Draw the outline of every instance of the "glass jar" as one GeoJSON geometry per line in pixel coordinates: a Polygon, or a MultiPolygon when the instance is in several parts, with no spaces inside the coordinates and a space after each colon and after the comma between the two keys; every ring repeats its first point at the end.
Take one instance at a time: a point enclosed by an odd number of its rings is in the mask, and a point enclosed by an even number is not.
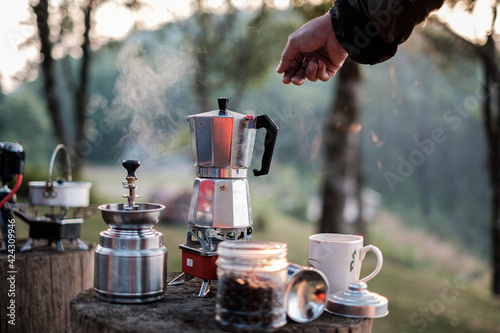
{"type": "Polygon", "coordinates": [[[270,331],[286,324],[285,290],[287,275],[287,245],[283,243],[271,242],[241,241],[225,241],[218,244],[218,258],[217,262],[218,286],[216,309],[216,321],[221,328],[232,330],[249,330],[270,331]]]}

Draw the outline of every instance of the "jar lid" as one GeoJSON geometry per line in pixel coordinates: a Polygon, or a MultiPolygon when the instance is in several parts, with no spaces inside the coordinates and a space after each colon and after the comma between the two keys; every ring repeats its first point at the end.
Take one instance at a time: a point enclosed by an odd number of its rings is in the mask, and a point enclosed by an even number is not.
{"type": "Polygon", "coordinates": [[[251,259],[263,257],[273,258],[277,259],[286,258],[287,254],[287,243],[259,241],[225,241],[218,244],[218,254],[227,258],[232,258],[251,259]]]}
{"type": "Polygon", "coordinates": [[[311,267],[305,267],[290,263],[288,266],[288,271],[287,282],[285,292],[285,304],[288,317],[294,321],[300,323],[307,323],[312,321],[319,317],[324,311],[326,305],[328,292],[328,278],[320,271],[311,267]]]}
{"type": "Polygon", "coordinates": [[[327,305],[325,310],[331,313],[347,317],[366,318],[378,318],[386,316],[388,313],[388,300],[386,297],[367,291],[367,283],[358,281],[354,283],[350,283],[348,290],[331,294],[328,299],[327,305]]]}
{"type": "Polygon", "coordinates": [[[271,271],[285,270],[288,264],[287,257],[287,245],[284,243],[256,241],[224,241],[219,243],[217,248],[218,258],[216,263],[218,267],[231,270],[246,271],[260,270],[271,271]]]}

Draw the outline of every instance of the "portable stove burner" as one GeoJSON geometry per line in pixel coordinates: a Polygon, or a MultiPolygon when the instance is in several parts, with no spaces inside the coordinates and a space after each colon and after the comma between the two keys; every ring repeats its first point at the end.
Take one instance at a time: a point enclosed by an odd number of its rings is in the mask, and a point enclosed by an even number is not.
{"type": "Polygon", "coordinates": [[[169,283],[169,285],[177,285],[196,277],[203,280],[200,290],[197,297],[204,297],[210,294],[210,285],[212,280],[217,280],[216,261],[218,257],[217,252],[217,246],[221,241],[228,240],[232,241],[237,240],[251,240],[252,227],[233,229],[227,229],[199,228],[188,225],[187,240],[185,244],[180,244],[179,247],[182,252],[182,273],[169,283]]]}
{"type": "Polygon", "coordinates": [[[79,250],[87,250],[88,246],[79,239],[81,229],[81,225],[86,217],[90,216],[93,212],[89,205],[89,199],[90,189],[92,185],[90,182],[78,182],[72,181],[71,166],[69,154],[64,144],[57,145],[52,154],[49,167],[48,181],[33,181],[29,183],[29,205],[12,203],[8,205],[13,213],[29,224],[30,228],[29,235],[29,239],[22,248],[21,251],[26,251],[31,250],[35,240],[42,239],[46,239],[50,243],[55,242],[58,251],[64,251],[62,240],[69,240],[76,243],[79,250]],[[67,180],[61,177],[53,181],[53,172],[56,156],[59,151],[64,151],[66,156],[67,180]],[[48,213],[42,214],[38,210],[48,210],[48,213]]]}
{"type": "Polygon", "coordinates": [[[90,216],[93,212],[91,208],[77,208],[70,213],[67,209],[61,208],[59,213],[55,213],[54,207],[50,207],[50,212],[41,216],[34,205],[15,203],[17,204],[7,204],[6,207],[12,211],[17,216],[29,224],[29,240],[22,246],[21,251],[27,251],[31,250],[37,240],[45,239],[50,244],[55,243],[58,251],[64,251],[63,241],[68,240],[77,245],[77,249],[82,250],[88,250],[89,246],[79,239],[81,230],[81,225],[86,217],[90,216]]]}

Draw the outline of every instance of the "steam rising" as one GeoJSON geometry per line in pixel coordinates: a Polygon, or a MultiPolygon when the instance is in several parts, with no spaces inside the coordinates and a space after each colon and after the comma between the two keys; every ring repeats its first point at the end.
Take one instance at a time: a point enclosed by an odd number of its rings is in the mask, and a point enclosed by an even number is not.
{"type": "Polygon", "coordinates": [[[188,56],[173,50],[155,46],[153,54],[140,45],[132,43],[126,43],[121,49],[117,57],[116,65],[120,73],[115,85],[115,97],[112,103],[111,111],[107,114],[115,124],[123,128],[123,136],[117,148],[122,148],[127,158],[141,159],[151,165],[156,164],[158,157],[164,155],[175,144],[176,132],[184,129],[179,126],[184,125],[187,131],[186,117],[189,112],[185,106],[175,102],[182,99],[182,83],[187,81],[182,79],[191,77],[189,71],[191,63],[188,56]]]}

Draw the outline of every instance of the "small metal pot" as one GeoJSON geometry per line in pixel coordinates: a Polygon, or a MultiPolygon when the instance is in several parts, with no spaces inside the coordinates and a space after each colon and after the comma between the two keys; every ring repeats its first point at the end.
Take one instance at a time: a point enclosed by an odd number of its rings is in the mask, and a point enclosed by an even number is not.
{"type": "Polygon", "coordinates": [[[72,182],[71,169],[69,155],[64,144],[58,144],[53,152],[50,163],[48,181],[35,181],[29,182],[29,204],[36,205],[71,207],[85,207],[89,206],[90,187],[93,185],[89,182],[72,182]],[[57,152],[62,149],[66,152],[66,160],[68,177],[67,181],[61,178],[54,181],[52,179],[52,174],[54,162],[57,152]]]}

